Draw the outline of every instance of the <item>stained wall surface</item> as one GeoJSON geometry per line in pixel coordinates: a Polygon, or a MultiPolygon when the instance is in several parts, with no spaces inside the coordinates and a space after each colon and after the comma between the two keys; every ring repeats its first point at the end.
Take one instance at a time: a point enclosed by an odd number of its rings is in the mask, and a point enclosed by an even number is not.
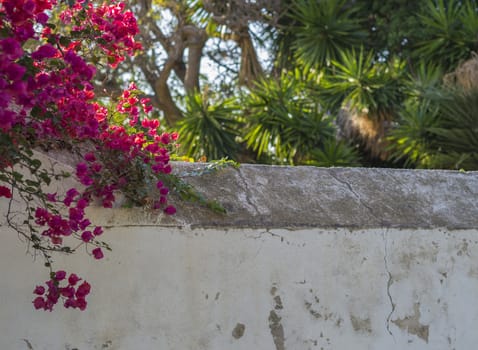
{"type": "Polygon", "coordinates": [[[229,168],[199,176],[195,165],[177,164],[178,171],[202,193],[221,202],[228,211],[227,215],[217,214],[190,204],[178,204],[178,214],[171,218],[146,208],[108,210],[96,208],[90,211],[91,220],[106,226],[104,237],[114,250],[99,262],[80,252],[70,257],[57,257],[57,267],[86,277],[93,287],[87,310],[83,312],[59,309],[51,313],[35,311],[31,305],[33,285],[46,279],[47,271],[26,252],[26,246],[4,224],[1,228],[0,266],[0,349],[70,350],[105,349],[217,350],[232,349],[290,350],[311,349],[337,350],[344,349],[474,349],[478,343],[478,333],[475,329],[478,315],[478,174],[434,171],[412,171],[381,169],[332,169],[246,166],[237,169],[229,168]]]}

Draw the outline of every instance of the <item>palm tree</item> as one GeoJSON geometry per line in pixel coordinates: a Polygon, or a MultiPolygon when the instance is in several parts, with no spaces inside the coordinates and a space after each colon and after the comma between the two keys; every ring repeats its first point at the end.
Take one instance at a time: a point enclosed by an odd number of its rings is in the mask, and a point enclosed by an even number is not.
{"type": "Polygon", "coordinates": [[[333,110],[338,110],[337,124],[339,128],[339,135],[348,140],[353,140],[370,159],[386,160],[389,154],[386,150],[386,134],[392,122],[397,118],[398,110],[404,98],[403,89],[403,62],[396,60],[389,63],[376,61],[374,51],[365,52],[362,47],[359,51],[355,50],[341,52],[340,60],[333,60],[331,71],[320,80],[319,93],[327,102],[327,106],[333,110]]]}
{"type": "Polygon", "coordinates": [[[295,73],[285,73],[278,79],[261,80],[251,92],[244,96],[242,104],[245,110],[244,116],[247,121],[247,125],[244,139],[249,147],[257,154],[257,159],[265,155],[271,162],[278,163],[300,164],[306,158],[308,153],[313,149],[321,147],[326,139],[333,137],[334,129],[330,117],[325,114],[320,104],[307,93],[306,84],[301,79],[300,74],[297,70],[295,73]]]}
{"type": "Polygon", "coordinates": [[[202,94],[197,92],[186,96],[186,110],[184,113],[184,118],[177,123],[178,132],[180,136],[179,140],[180,146],[180,152],[196,159],[204,157],[211,160],[215,160],[227,157],[231,159],[236,159],[239,149],[239,145],[236,141],[242,127],[241,120],[235,116],[238,108],[234,100],[230,99],[220,100],[215,100],[215,96],[207,90],[202,94]]]}
{"type": "Polygon", "coordinates": [[[469,91],[464,91],[460,90],[454,91],[447,97],[440,101],[440,125],[430,130],[436,136],[435,147],[435,153],[432,158],[430,167],[440,168],[474,170],[478,170],[478,90],[474,89],[469,91]]]}
{"type": "Polygon", "coordinates": [[[347,0],[325,0],[321,1],[311,0],[298,0],[293,2],[290,16],[295,23],[290,29],[295,38],[293,47],[296,51],[296,55],[300,62],[307,67],[324,67],[330,65],[331,62],[340,58],[342,52],[346,49],[356,48],[360,46],[367,36],[367,32],[363,25],[364,20],[357,15],[360,9],[359,5],[351,6],[350,7],[347,0]]]}

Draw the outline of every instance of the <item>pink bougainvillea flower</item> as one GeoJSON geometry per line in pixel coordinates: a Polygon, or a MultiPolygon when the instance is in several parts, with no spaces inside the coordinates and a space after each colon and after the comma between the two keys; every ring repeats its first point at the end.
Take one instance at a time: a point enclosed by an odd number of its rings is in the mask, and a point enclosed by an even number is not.
{"type": "MultiPolygon", "coordinates": [[[[176,133],[162,133],[158,130],[160,121],[143,116],[152,111],[151,101],[140,97],[140,92],[133,82],[119,99],[116,110],[128,121],[122,125],[110,124],[110,111],[95,101],[95,90],[92,81],[96,69],[86,52],[94,51],[94,58],[101,56],[113,67],[142,47],[134,38],[139,32],[136,20],[131,11],[126,10],[124,3],[115,1],[111,3],[95,4],[90,1],[76,0],[60,12],[59,17],[71,29],[79,33],[79,37],[71,37],[48,24],[52,8],[60,1],[54,0],[0,0],[0,27],[3,31],[0,40],[0,131],[9,134],[12,140],[12,148],[24,146],[21,140],[32,138],[33,142],[47,140],[60,141],[75,144],[91,140],[97,147],[84,155],[75,170],[78,179],[83,186],[81,190],[73,188],[61,197],[39,191],[38,198],[42,203],[46,201],[45,208],[33,206],[34,214],[28,217],[27,222],[42,227],[37,233],[41,244],[53,245],[60,250],[66,236],[88,243],[104,232],[101,227],[91,227],[91,223],[84,215],[94,196],[106,207],[112,207],[116,191],[129,189],[132,182],[138,179],[129,173],[139,162],[153,171],[153,176],[169,174],[171,170],[168,144],[178,138],[176,133]],[[110,175],[121,173],[117,177],[110,175]]],[[[65,307],[83,310],[88,306],[85,298],[90,291],[90,285],[85,281],[78,286],[80,278],[72,273],[67,279],[66,271],[61,270],[54,273],[44,285],[35,287],[33,304],[35,308],[51,311],[60,299],[65,307]]],[[[154,206],[170,215],[177,211],[173,206],[166,206],[168,191],[156,176],[148,183],[155,183],[161,194],[154,206]]],[[[0,197],[12,198],[12,189],[0,185],[0,197]]],[[[0,171],[15,164],[14,160],[0,158],[0,171]]],[[[100,247],[95,247],[90,254],[96,259],[104,258],[100,247]]],[[[50,177],[43,182],[49,183],[50,177]]]]}
{"type": "Polygon", "coordinates": [[[17,39],[13,38],[6,38],[0,41],[0,47],[2,51],[2,55],[5,55],[5,58],[10,60],[14,60],[20,58],[23,54],[23,50],[20,43],[17,39]]]}
{"type": "Polygon", "coordinates": [[[93,152],[89,152],[84,155],[84,159],[89,162],[93,162],[96,161],[96,157],[94,153],[93,152]]]}
{"type": "Polygon", "coordinates": [[[95,227],[93,231],[93,234],[96,236],[98,236],[102,234],[103,233],[103,229],[100,227],[95,227]]]}
{"type": "Polygon", "coordinates": [[[85,281],[77,288],[75,295],[78,298],[83,298],[90,293],[91,287],[89,283],[85,281]]]}
{"type": "Polygon", "coordinates": [[[66,275],[66,272],[62,270],[60,270],[55,273],[55,280],[60,281],[64,279],[65,279],[66,275]]]}
{"type": "Polygon", "coordinates": [[[95,259],[102,259],[104,256],[102,251],[100,247],[94,249],[93,248],[92,253],[95,259]]]}
{"type": "Polygon", "coordinates": [[[176,208],[174,206],[170,205],[168,206],[164,209],[164,212],[169,215],[172,215],[176,213],[176,208]]]}
{"type": "Polygon", "coordinates": [[[8,188],[4,186],[0,186],[0,197],[2,197],[11,198],[12,196],[11,190],[8,188]]]}
{"type": "Polygon", "coordinates": [[[45,303],[46,305],[44,298],[39,296],[40,297],[35,298],[33,301],[34,306],[37,310],[45,307],[45,303]]]}
{"type": "Polygon", "coordinates": [[[76,285],[77,282],[81,280],[81,278],[79,278],[76,274],[72,273],[72,275],[71,273],[68,279],[68,283],[72,286],[76,285]]]}
{"type": "Polygon", "coordinates": [[[48,193],[46,195],[47,200],[51,202],[55,202],[58,200],[56,199],[57,193],[52,193],[54,194],[48,193]]]}
{"type": "Polygon", "coordinates": [[[78,298],[76,301],[76,307],[80,309],[82,311],[86,309],[87,305],[87,301],[83,298],[78,298]]]}
{"type": "Polygon", "coordinates": [[[47,44],[40,46],[37,50],[31,54],[31,57],[36,60],[42,60],[46,58],[52,58],[58,55],[58,50],[50,44],[47,44]]]}
{"type": "Polygon", "coordinates": [[[91,231],[84,231],[81,236],[81,239],[86,243],[90,242],[93,238],[93,235],[91,231]]]}
{"type": "Polygon", "coordinates": [[[34,294],[41,295],[43,295],[45,292],[45,288],[42,286],[36,286],[35,291],[34,289],[34,294]]]}

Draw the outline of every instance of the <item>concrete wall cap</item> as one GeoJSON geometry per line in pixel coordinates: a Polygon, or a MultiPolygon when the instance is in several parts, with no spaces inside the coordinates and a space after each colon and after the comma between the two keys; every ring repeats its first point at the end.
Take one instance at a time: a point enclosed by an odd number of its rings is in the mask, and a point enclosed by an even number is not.
{"type": "Polygon", "coordinates": [[[398,228],[426,228],[445,227],[451,229],[478,229],[478,172],[467,172],[432,170],[418,170],[371,168],[330,168],[253,165],[243,164],[237,169],[230,167],[198,176],[190,175],[208,165],[195,163],[174,163],[175,171],[207,198],[217,200],[228,211],[225,215],[213,213],[208,209],[184,202],[171,196],[171,201],[178,209],[177,214],[168,217],[161,212],[148,210],[142,208],[106,210],[101,215],[104,226],[143,225],[156,225],[197,227],[250,228],[335,228],[340,227],[356,229],[389,227],[398,228]]]}

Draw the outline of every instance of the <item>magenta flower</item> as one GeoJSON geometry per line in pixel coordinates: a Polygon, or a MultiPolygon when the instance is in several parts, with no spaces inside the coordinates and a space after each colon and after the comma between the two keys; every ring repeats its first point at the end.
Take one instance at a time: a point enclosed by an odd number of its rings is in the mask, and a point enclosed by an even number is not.
{"type": "Polygon", "coordinates": [[[92,253],[94,257],[94,258],[98,260],[103,258],[104,256],[102,251],[100,247],[93,249],[92,253]]]}
{"type": "Polygon", "coordinates": [[[55,57],[58,53],[58,50],[50,44],[49,43],[39,47],[36,51],[31,54],[31,57],[36,60],[42,60],[46,58],[51,58],[55,57]]]}
{"type": "Polygon", "coordinates": [[[60,281],[64,279],[65,279],[66,275],[66,272],[62,270],[60,270],[55,273],[55,280],[60,281]]]}
{"type": "Polygon", "coordinates": [[[90,242],[93,238],[93,235],[91,231],[84,231],[81,236],[81,239],[86,243],[90,242]]]}
{"type": "Polygon", "coordinates": [[[83,298],[78,298],[76,301],[76,307],[77,307],[82,311],[86,309],[87,303],[85,299],[83,298]]]}
{"type": "Polygon", "coordinates": [[[71,286],[66,286],[68,287],[61,288],[60,291],[61,296],[68,298],[70,298],[74,297],[75,291],[75,289],[71,286]]]}
{"type": "Polygon", "coordinates": [[[93,231],[93,234],[96,236],[98,236],[102,234],[103,233],[103,229],[100,227],[95,227],[93,231]]]}
{"type": "Polygon", "coordinates": [[[12,38],[7,38],[0,41],[0,47],[3,51],[2,55],[5,55],[5,58],[11,60],[15,60],[19,58],[23,55],[23,50],[20,43],[16,39],[12,38]]]}
{"type": "Polygon", "coordinates": [[[69,299],[65,300],[64,305],[65,308],[69,308],[70,307],[75,308],[77,307],[77,303],[75,299],[73,298],[67,298],[69,299]]]}
{"type": "Polygon", "coordinates": [[[79,177],[81,177],[87,174],[88,168],[87,164],[83,163],[78,163],[76,167],[76,175],[79,177]]]}
{"type": "Polygon", "coordinates": [[[96,158],[94,153],[93,152],[89,152],[84,155],[84,159],[89,162],[93,162],[96,161],[96,158]]]}
{"type": "Polygon", "coordinates": [[[37,310],[45,307],[45,303],[46,305],[44,298],[39,296],[40,297],[35,298],[33,302],[35,309],[37,309],[37,310]]]}
{"type": "Polygon", "coordinates": [[[48,201],[52,202],[56,202],[58,200],[56,199],[57,193],[53,193],[53,194],[48,193],[47,195],[46,193],[46,197],[48,201]]]}
{"type": "Polygon", "coordinates": [[[77,288],[75,295],[78,298],[83,298],[90,293],[91,287],[89,283],[85,281],[77,288]]]}
{"type": "Polygon", "coordinates": [[[73,273],[69,275],[68,281],[69,285],[73,286],[76,285],[77,282],[81,280],[76,274],[73,273]]]}
{"type": "Polygon", "coordinates": [[[176,208],[174,206],[170,205],[168,206],[164,209],[164,212],[169,215],[172,215],[176,213],[176,208]]]}
{"type": "Polygon", "coordinates": [[[0,197],[12,198],[10,197],[12,197],[12,193],[11,193],[10,189],[4,186],[0,186],[0,197]]]}
{"type": "Polygon", "coordinates": [[[49,16],[43,12],[36,14],[36,21],[41,24],[45,25],[47,22],[49,18],[49,16]]]}
{"type": "Polygon", "coordinates": [[[84,230],[87,226],[88,227],[91,223],[89,219],[83,219],[79,224],[80,229],[84,230]]]}
{"type": "Polygon", "coordinates": [[[45,288],[42,286],[36,286],[35,291],[34,289],[34,294],[41,295],[43,295],[45,292],[45,288]]]}
{"type": "Polygon", "coordinates": [[[17,81],[21,79],[24,75],[27,69],[23,66],[18,64],[13,63],[8,65],[7,71],[6,73],[9,79],[13,81],[17,81]]]}
{"type": "Polygon", "coordinates": [[[11,129],[13,124],[15,121],[15,114],[11,111],[4,109],[6,110],[0,110],[0,127],[3,131],[7,131],[11,129]]]}
{"type": "Polygon", "coordinates": [[[86,208],[87,207],[89,203],[88,202],[85,198],[82,198],[77,202],[76,207],[81,210],[86,208]]]}

